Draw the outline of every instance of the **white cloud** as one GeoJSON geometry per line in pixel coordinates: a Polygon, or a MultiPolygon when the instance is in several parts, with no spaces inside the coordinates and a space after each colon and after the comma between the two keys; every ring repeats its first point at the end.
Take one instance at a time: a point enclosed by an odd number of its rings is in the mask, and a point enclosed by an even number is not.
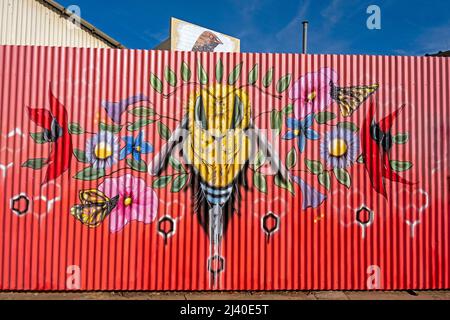
{"type": "Polygon", "coordinates": [[[306,20],[308,9],[309,11],[310,2],[309,0],[305,0],[301,5],[298,10],[296,15],[292,18],[288,24],[276,34],[276,38],[279,40],[286,40],[286,37],[292,37],[294,33],[295,34],[299,34],[300,27],[301,25],[301,21],[306,20]]]}
{"type": "Polygon", "coordinates": [[[257,39],[260,48],[262,48],[261,52],[281,52],[292,51],[292,48],[297,48],[298,52],[300,51],[301,31],[301,22],[306,19],[310,4],[310,0],[305,0],[300,3],[295,14],[278,32],[271,36],[260,31],[260,28],[256,25],[252,24],[251,28],[248,28],[239,35],[240,37],[245,36],[249,38],[257,39]],[[287,48],[289,49],[282,49],[287,48]]]}
{"type": "Polygon", "coordinates": [[[321,16],[325,19],[329,21],[329,24],[335,25],[337,23],[342,19],[344,12],[342,8],[344,4],[342,0],[333,0],[328,6],[321,11],[321,16]]]}

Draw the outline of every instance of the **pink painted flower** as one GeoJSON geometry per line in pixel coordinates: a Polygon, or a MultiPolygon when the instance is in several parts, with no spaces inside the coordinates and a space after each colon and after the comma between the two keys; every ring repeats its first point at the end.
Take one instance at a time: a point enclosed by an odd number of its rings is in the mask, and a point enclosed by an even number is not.
{"type": "Polygon", "coordinates": [[[118,203],[110,215],[110,232],[117,232],[122,230],[124,226],[128,224],[128,222],[135,220],[148,224],[152,222],[156,217],[158,206],[158,199],[154,190],[146,185],[144,180],[139,178],[133,177],[130,173],[116,178],[108,178],[97,188],[110,198],[113,198],[118,195],[119,196],[118,203]]]}
{"type": "Polygon", "coordinates": [[[335,82],[337,79],[337,74],[332,68],[323,68],[316,72],[308,73],[297,80],[289,92],[289,98],[293,100],[294,108],[294,114],[297,119],[302,119],[307,115],[314,112],[321,111],[327,107],[332,102],[331,93],[331,82],[335,82]]]}

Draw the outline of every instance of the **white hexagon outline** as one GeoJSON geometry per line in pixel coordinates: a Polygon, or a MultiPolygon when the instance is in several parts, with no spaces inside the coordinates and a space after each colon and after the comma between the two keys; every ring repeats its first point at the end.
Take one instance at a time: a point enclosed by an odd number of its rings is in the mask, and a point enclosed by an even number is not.
{"type": "Polygon", "coordinates": [[[32,209],[33,216],[39,219],[40,220],[46,217],[50,212],[52,210],[55,203],[61,200],[61,198],[60,197],[56,197],[50,200],[49,200],[43,195],[39,195],[41,196],[35,196],[33,199],[33,201],[38,200],[43,200],[46,204],[46,212],[41,214],[38,213],[34,211],[34,206],[32,209]]]}
{"type": "MultiPolygon", "coordinates": [[[[178,217],[171,217],[176,221],[178,221],[183,219],[185,215],[185,207],[186,209],[185,203],[180,201],[177,199],[175,199],[171,201],[166,203],[163,199],[159,199],[160,204],[164,204],[165,210],[163,211],[167,212],[171,211],[168,209],[175,204],[177,204],[181,207],[180,208],[182,207],[182,214],[178,217]]],[[[165,215],[170,215],[170,213],[165,213],[165,215]]]]}
{"type": "Polygon", "coordinates": [[[7,172],[12,166],[13,168],[14,163],[12,162],[8,163],[7,165],[3,164],[0,163],[0,169],[2,173],[2,178],[5,179],[6,177],[7,172]]]}
{"type": "MultiPolygon", "coordinates": [[[[397,201],[393,201],[396,208],[403,211],[407,210],[411,208],[416,210],[420,213],[421,213],[429,207],[429,196],[427,192],[421,188],[416,188],[412,193],[413,198],[414,196],[417,192],[418,192],[425,196],[426,199],[425,204],[419,207],[416,206],[415,203],[411,203],[407,206],[402,208],[397,205],[397,201]]],[[[411,193],[408,189],[404,188],[402,188],[397,190],[396,194],[399,194],[400,192],[407,191],[411,193]]],[[[395,200],[399,199],[395,198],[395,200]]]]}
{"type": "MultiPolygon", "coordinates": [[[[271,204],[279,200],[284,206],[284,210],[278,213],[274,211],[274,208],[268,209],[270,210],[263,215],[263,216],[267,214],[269,212],[273,212],[273,213],[278,215],[280,219],[284,217],[287,213],[286,209],[287,201],[283,198],[278,196],[274,198],[273,198],[269,201],[265,198],[261,197],[254,200],[253,203],[255,205],[259,203],[260,202],[265,202],[271,204]]],[[[256,211],[255,213],[254,211],[253,216],[259,219],[261,218],[259,214],[256,211]]]]}
{"type": "MultiPolygon", "coordinates": [[[[23,133],[20,128],[16,127],[5,135],[5,134],[2,133],[1,136],[1,140],[3,141],[13,137],[17,135],[18,136],[22,138],[26,136],[23,133]]],[[[13,147],[7,143],[2,143],[2,145],[0,147],[0,152],[7,151],[18,151],[22,150],[23,147],[21,143],[19,147],[17,146],[13,147]]]]}

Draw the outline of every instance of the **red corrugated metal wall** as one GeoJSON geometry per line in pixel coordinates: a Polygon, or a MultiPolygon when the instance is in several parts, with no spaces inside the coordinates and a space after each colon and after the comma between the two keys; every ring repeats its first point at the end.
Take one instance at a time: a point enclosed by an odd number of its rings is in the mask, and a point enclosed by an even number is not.
{"type": "Polygon", "coordinates": [[[416,289],[449,288],[449,192],[450,188],[449,151],[449,63],[447,58],[345,55],[229,54],[126,50],[1,46],[0,51],[0,143],[0,290],[169,290],[416,289]],[[152,172],[179,126],[187,129],[182,152],[169,153],[168,164],[159,172],[152,172]],[[239,133],[253,132],[257,143],[237,139],[239,133]],[[249,153],[249,144],[261,150],[254,159],[249,153]],[[267,139],[272,153],[262,152],[267,139]]]}

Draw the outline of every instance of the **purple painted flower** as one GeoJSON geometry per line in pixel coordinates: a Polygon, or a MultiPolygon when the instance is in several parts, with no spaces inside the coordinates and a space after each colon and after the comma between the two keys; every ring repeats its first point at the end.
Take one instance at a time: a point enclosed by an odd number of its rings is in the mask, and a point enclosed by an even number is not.
{"type": "Polygon", "coordinates": [[[358,136],[351,131],[343,128],[336,128],[326,134],[325,138],[320,145],[320,152],[321,156],[326,162],[329,167],[336,168],[345,168],[351,165],[356,161],[358,156],[360,153],[360,144],[358,136]]]}
{"type": "Polygon", "coordinates": [[[156,217],[158,208],[158,197],[154,190],[146,185],[145,180],[134,177],[130,174],[126,174],[117,178],[108,178],[97,188],[111,199],[119,195],[119,197],[117,205],[110,214],[110,232],[117,232],[122,230],[125,225],[134,220],[148,224],[154,221],[156,217]]]}
{"type": "Polygon", "coordinates": [[[296,138],[297,140],[299,151],[302,152],[304,151],[307,139],[312,140],[318,140],[320,137],[319,133],[310,128],[313,122],[313,114],[310,114],[302,120],[298,120],[293,118],[286,119],[286,125],[290,130],[282,138],[286,140],[290,140],[296,138]]]}
{"type": "Polygon", "coordinates": [[[122,113],[127,109],[127,107],[133,104],[140,102],[149,101],[148,97],[142,94],[138,94],[138,95],[131,96],[124,99],[118,102],[116,102],[102,101],[101,105],[102,105],[108,115],[115,123],[120,124],[121,118],[122,113]]]}
{"type": "Polygon", "coordinates": [[[294,108],[294,114],[297,119],[300,119],[311,113],[324,110],[332,102],[331,93],[331,83],[337,81],[337,74],[332,68],[323,68],[316,72],[308,73],[299,78],[294,84],[289,92],[289,98],[293,100],[294,108]]]}
{"type": "Polygon", "coordinates": [[[301,190],[302,196],[302,209],[305,210],[310,207],[313,208],[317,208],[327,197],[323,194],[318,191],[311,186],[306,183],[305,181],[298,177],[293,175],[291,175],[291,179],[296,183],[298,184],[301,190]]]}
{"type": "Polygon", "coordinates": [[[118,157],[119,153],[119,141],[117,137],[113,133],[102,131],[86,141],[86,156],[87,160],[91,163],[93,168],[102,169],[108,168],[117,162],[118,157]]]}

